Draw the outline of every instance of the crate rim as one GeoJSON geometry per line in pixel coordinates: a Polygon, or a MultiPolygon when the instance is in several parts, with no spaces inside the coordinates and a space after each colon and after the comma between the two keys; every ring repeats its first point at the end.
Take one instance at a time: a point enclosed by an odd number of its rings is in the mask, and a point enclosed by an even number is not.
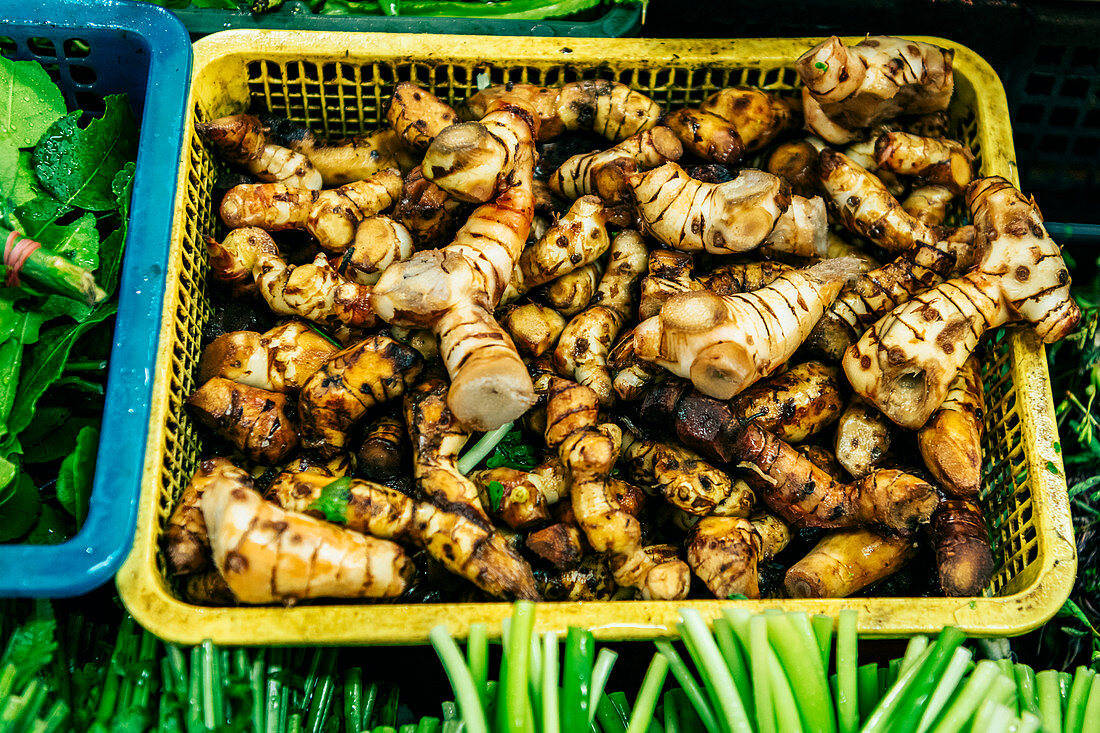
{"type": "MultiPolygon", "coordinates": [[[[570,625],[586,626],[602,641],[674,637],[679,607],[694,607],[710,621],[724,608],[744,607],[757,610],[774,607],[834,616],[847,607],[859,610],[858,631],[862,636],[887,638],[940,631],[944,617],[971,636],[1013,636],[1031,631],[1053,617],[1073,589],[1077,560],[1061,455],[1055,448],[1058,439],[1044,347],[1030,329],[1008,328],[1009,350],[1025,378],[1016,388],[1030,479],[1036,532],[1048,541],[1033,583],[1008,596],[964,598],[883,598],[720,600],[605,602],[541,602],[537,608],[553,610],[553,622],[545,611],[536,615],[536,631],[563,631],[570,625]],[[616,609],[607,623],[592,623],[583,616],[596,608],[616,609]],[[1058,473],[1035,469],[1050,462],[1058,473]]],[[[289,610],[281,607],[201,607],[173,598],[156,569],[155,504],[158,466],[148,460],[134,549],[116,578],[122,601],[136,620],[159,638],[189,645],[207,639],[223,644],[282,644],[405,645],[426,643],[430,627],[443,623],[453,635],[464,636],[472,620],[487,623],[491,635],[500,636],[501,622],[511,614],[511,603],[367,605],[303,605],[289,610]],[[383,637],[364,634],[362,623],[373,609],[395,609],[403,620],[383,637]],[[448,613],[460,605],[468,618],[456,619],[448,613]]],[[[318,48],[342,49],[348,61],[405,54],[417,60],[463,56],[488,58],[484,50],[516,39],[474,36],[229,30],[205,37],[194,44],[194,63],[187,107],[190,133],[196,80],[210,66],[228,56],[286,55],[303,59],[318,48]]],[[[512,55],[538,61],[555,59],[567,65],[571,56],[614,59],[625,64],[672,58],[681,66],[702,65],[728,54],[752,58],[795,58],[823,38],[708,39],[705,45],[694,39],[570,39],[568,48],[557,39],[524,38],[523,50],[512,55]]],[[[1019,186],[1004,88],[992,67],[970,48],[937,36],[905,36],[955,50],[955,67],[986,92],[974,101],[983,124],[999,141],[1001,150],[982,150],[986,174],[1002,175],[1019,186]]],[[[156,453],[156,426],[150,426],[148,457],[156,453]]],[[[183,191],[177,191],[176,214],[182,219],[183,191]]],[[[187,158],[180,159],[179,174],[187,171],[187,158]]],[[[173,230],[173,249],[178,245],[179,230],[173,230]]]]}
{"type": "Polygon", "coordinates": [[[170,169],[182,142],[182,100],[164,91],[182,87],[190,79],[191,41],[180,21],[160,6],[126,0],[32,0],[20,3],[5,2],[0,34],[9,28],[72,29],[74,37],[89,28],[134,34],[144,42],[150,56],[132,199],[140,204],[131,210],[119,285],[119,303],[110,356],[98,456],[105,456],[110,442],[111,460],[97,460],[87,519],[75,536],[57,545],[0,544],[0,596],[69,597],[85,593],[109,581],[126,557],[134,535],[142,472],[152,386],[152,373],[156,342],[151,337],[161,317],[163,278],[171,232],[172,211],[168,207],[175,194],[176,182],[159,180],[155,170],[170,169]],[[133,440],[117,440],[120,435],[134,436],[133,440]]]}

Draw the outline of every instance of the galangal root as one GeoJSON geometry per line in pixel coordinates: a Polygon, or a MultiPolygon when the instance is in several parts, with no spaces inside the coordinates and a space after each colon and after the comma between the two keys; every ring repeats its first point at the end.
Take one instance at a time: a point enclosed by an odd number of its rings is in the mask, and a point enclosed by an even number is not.
{"type": "Polygon", "coordinates": [[[551,89],[522,84],[509,84],[485,88],[465,101],[464,111],[468,119],[481,119],[492,106],[504,103],[525,103],[533,107],[538,117],[538,139],[544,142],[566,131],[588,130],[606,139],[617,143],[655,126],[661,115],[661,108],[652,100],[620,83],[601,80],[586,80],[567,84],[557,89],[551,89]]]}
{"type": "Polygon", "coordinates": [[[966,201],[975,223],[977,262],[970,272],[942,283],[898,307],[874,324],[844,355],[844,369],[853,387],[897,424],[914,430],[924,425],[946,397],[950,385],[986,331],[1012,321],[1030,322],[1040,340],[1050,344],[1068,335],[1080,319],[1080,310],[1069,294],[1070,278],[1059,248],[1048,236],[1036,206],[1002,177],[976,179],[967,189],[966,201]]]}
{"type": "Polygon", "coordinates": [[[674,131],[687,149],[700,158],[722,164],[736,163],[747,152],[753,152],[767,146],[783,131],[795,125],[798,119],[792,106],[787,99],[752,89],[731,88],[720,90],[709,97],[697,108],[683,108],[668,116],[664,123],[674,131]]]}
{"type": "Polygon", "coordinates": [[[846,46],[835,35],[800,56],[795,67],[804,85],[803,110],[808,128],[828,142],[839,144],[849,142],[863,129],[903,114],[914,115],[946,110],[954,88],[952,69],[953,53],[930,44],[883,36],[870,36],[854,46],[846,46]]]}
{"type": "Polygon", "coordinates": [[[897,532],[913,532],[921,523],[926,523],[939,503],[939,496],[934,486],[912,475],[891,469],[876,470],[849,484],[840,484],[789,445],[754,425],[748,425],[741,433],[734,449],[750,485],[769,509],[795,526],[835,528],[875,525],[897,532]]]}
{"type": "Polygon", "coordinates": [[[393,542],[356,533],[304,515],[287,511],[262,499],[252,487],[248,473],[229,467],[211,480],[200,500],[208,533],[213,561],[235,597],[245,603],[291,602],[316,597],[358,598],[395,598],[405,590],[415,568],[404,551],[393,542]]]}
{"type": "Polygon", "coordinates": [[[989,541],[989,533],[980,507],[971,501],[951,499],[944,502],[932,516],[929,530],[935,551],[941,588],[947,596],[969,596],[979,594],[989,583],[994,569],[994,561],[989,541]]]}
{"type": "Polygon", "coordinates": [[[949,387],[946,398],[934,414],[917,432],[918,445],[926,466],[942,487],[953,496],[971,500],[977,499],[980,491],[982,462],[981,447],[984,431],[985,403],[979,365],[973,355],[964,365],[949,387]]]}
{"type": "Polygon", "coordinates": [[[722,399],[728,399],[779,368],[794,354],[843,287],[858,271],[853,259],[826,260],[807,269],[784,274],[768,285],[752,293],[720,296],[706,290],[673,296],[664,305],[659,314],[641,323],[634,331],[635,350],[640,359],[653,362],[692,382],[702,393],[722,399]]]}
{"type": "Polygon", "coordinates": [[[785,548],[790,539],[789,528],[779,520],[769,515],[762,515],[751,520],[731,517],[704,517],[689,530],[686,542],[688,562],[694,572],[718,599],[733,598],[739,595],[752,599],[761,597],[758,573],[758,563],[768,561],[785,548]]]}
{"type": "Polygon", "coordinates": [[[212,142],[227,160],[243,167],[247,172],[263,181],[276,182],[312,190],[319,190],[323,184],[322,176],[305,155],[279,145],[267,143],[262,124],[259,119],[251,115],[235,115],[196,125],[196,132],[212,142]]]}
{"type": "Polygon", "coordinates": [[[372,308],[391,325],[432,329],[439,337],[441,354],[451,379],[448,401],[458,419],[475,429],[491,429],[518,417],[535,402],[530,379],[513,343],[492,314],[510,280],[533,218],[532,178],[534,133],[529,112],[513,105],[487,114],[500,134],[512,142],[509,151],[513,169],[507,186],[496,199],[473,212],[452,243],[439,250],[423,251],[388,268],[375,285],[371,297],[372,308]]]}
{"type": "Polygon", "coordinates": [[[875,530],[859,528],[843,530],[826,535],[806,556],[787,571],[784,581],[785,589],[792,598],[847,597],[892,574],[917,554],[918,545],[912,536],[884,534],[875,530]]]}
{"type": "Polygon", "coordinates": [[[938,592],[956,597],[986,592],[1003,562],[989,541],[1003,512],[981,502],[997,472],[982,471],[987,417],[979,345],[989,329],[1020,322],[1047,344],[1066,336],[1080,318],[1059,247],[1047,236],[1036,204],[1002,178],[984,176],[948,110],[954,84],[951,51],[898,38],[870,37],[851,47],[832,37],[798,60],[802,91],[726,88],[669,109],[618,81],[583,80],[555,88],[505,83],[461,99],[402,82],[382,109],[384,127],[353,138],[327,140],[296,122],[269,115],[235,115],[198,126],[200,136],[236,170],[216,209],[224,226],[206,237],[213,306],[183,419],[203,424],[198,466],[165,521],[164,560],[176,587],[195,603],[289,603],[311,598],[465,601],[479,599],[571,600],[809,597],[938,592]]]}

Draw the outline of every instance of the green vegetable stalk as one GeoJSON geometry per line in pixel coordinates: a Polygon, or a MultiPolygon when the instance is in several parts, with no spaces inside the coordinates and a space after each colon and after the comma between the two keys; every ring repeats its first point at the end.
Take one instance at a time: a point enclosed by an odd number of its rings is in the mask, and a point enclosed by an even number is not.
{"type": "Polygon", "coordinates": [[[8,271],[7,282],[9,286],[18,286],[20,276],[25,277],[45,290],[76,299],[90,306],[106,299],[106,292],[98,286],[91,271],[74,263],[56,252],[21,236],[19,232],[0,227],[0,240],[12,243],[5,248],[5,265],[8,271]]]}
{"type": "Polygon", "coordinates": [[[722,644],[697,613],[682,610],[683,643],[695,665],[693,670],[676,649],[676,640],[660,641],[637,692],[607,692],[600,680],[613,680],[613,653],[598,650],[587,631],[572,629],[563,655],[558,634],[535,635],[535,606],[521,603],[504,626],[499,664],[491,671],[485,628],[472,635],[465,654],[442,625],[431,632],[431,640],[449,678],[456,701],[443,701],[440,714],[409,718],[407,709],[398,714],[399,689],[369,679],[388,671],[359,666],[361,650],[313,649],[224,649],[205,642],[188,651],[159,641],[124,615],[105,625],[88,621],[77,609],[90,605],[85,599],[71,609],[43,602],[0,605],[0,643],[7,641],[0,662],[0,730],[17,733],[75,729],[94,731],[290,731],[430,733],[503,733],[511,730],[526,733],[709,733],[726,730],[795,733],[818,726],[818,715],[864,733],[998,731],[1069,733],[1100,733],[1100,676],[1083,667],[1064,677],[1056,670],[1040,671],[983,658],[975,666],[958,630],[948,628],[934,641],[917,636],[908,660],[855,667],[854,618],[845,615],[827,646],[836,663],[837,692],[812,692],[778,648],[788,644],[804,649],[812,667],[824,657],[804,633],[813,623],[805,614],[755,613],[733,608],[722,616],[730,633],[722,644]],[[857,677],[856,712],[839,696],[841,675],[850,689],[853,669],[857,677]],[[734,648],[747,675],[747,693],[734,679],[734,648]],[[898,671],[897,680],[880,690],[878,675],[890,665],[898,671]],[[1035,695],[1033,704],[1016,702],[1035,695]]]}

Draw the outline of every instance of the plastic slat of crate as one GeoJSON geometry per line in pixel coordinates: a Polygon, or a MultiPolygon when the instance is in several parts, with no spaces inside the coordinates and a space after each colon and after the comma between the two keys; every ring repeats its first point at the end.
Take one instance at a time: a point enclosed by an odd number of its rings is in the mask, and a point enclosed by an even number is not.
{"type": "Polygon", "coordinates": [[[289,2],[275,11],[257,15],[245,10],[186,8],[174,11],[191,33],[198,36],[231,29],[272,29],[406,33],[442,33],[468,35],[490,35],[564,37],[622,37],[634,35],[641,26],[641,4],[615,5],[593,20],[573,20],[569,19],[541,20],[367,15],[349,16],[315,14],[302,2],[289,2]]]}
{"type": "MultiPolygon", "coordinates": [[[[397,81],[412,80],[452,103],[469,96],[485,74],[491,83],[526,82],[554,86],[580,78],[613,78],[643,92],[666,107],[698,102],[717,89],[741,84],[796,94],[795,60],[814,39],[676,40],[573,40],[567,48],[555,40],[378,34],[319,34],[231,31],[197,42],[185,155],[177,175],[188,184],[178,192],[167,310],[158,363],[145,478],[135,549],[117,578],[123,600],[137,620],[163,638],[191,644],[207,637],[226,644],[299,643],[415,643],[425,641],[431,627],[442,622],[456,635],[464,635],[472,622],[486,622],[496,633],[511,610],[507,603],[377,605],[313,602],[292,607],[203,608],[177,598],[178,583],[165,575],[160,540],[164,520],[196,465],[200,448],[194,424],[179,408],[192,386],[208,301],[195,287],[205,278],[200,236],[216,233],[211,193],[216,165],[211,151],[194,135],[194,123],[249,108],[281,114],[329,135],[353,134],[381,125],[385,102],[397,81]]],[[[697,600],[678,602],[637,601],[540,604],[536,625],[541,632],[583,625],[604,639],[649,638],[674,634],[680,606],[693,606],[712,619],[723,607],[780,608],[835,615],[842,607],[858,609],[860,634],[884,636],[931,632],[952,624],[974,635],[1020,634],[1047,621],[1063,603],[1073,582],[1076,559],[1044,351],[1030,329],[1000,329],[981,352],[989,403],[985,444],[986,486],[982,500],[991,524],[997,568],[990,588],[978,598],[877,598],[741,601],[697,600]]],[[[1004,91],[991,67],[969,49],[941,39],[927,39],[955,50],[956,93],[951,105],[952,135],[973,147],[982,172],[1018,182],[1004,91]]]]}
{"type": "Polygon", "coordinates": [[[109,366],[98,458],[87,519],[75,537],[60,545],[0,545],[0,595],[51,597],[79,595],[108,581],[130,549],[136,517],[153,380],[154,361],[163,297],[176,182],[169,173],[177,167],[184,120],[184,99],[191,59],[190,39],[182,25],[168,12],[150,4],[113,0],[28,0],[0,3],[0,43],[9,58],[38,60],[53,71],[70,107],[102,110],[102,96],[126,91],[141,123],[131,214],[119,289],[119,304],[109,366]],[[86,55],[72,39],[85,41],[90,49],[86,55]]]}

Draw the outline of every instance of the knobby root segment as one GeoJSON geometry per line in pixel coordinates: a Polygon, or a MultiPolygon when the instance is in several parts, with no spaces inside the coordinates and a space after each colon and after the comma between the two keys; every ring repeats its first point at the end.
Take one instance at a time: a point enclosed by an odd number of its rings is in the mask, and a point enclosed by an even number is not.
{"type": "Polygon", "coordinates": [[[917,545],[910,535],[886,535],[870,529],[855,528],[828,533],[806,556],[787,571],[784,582],[787,591],[793,598],[814,598],[847,597],[897,571],[910,559],[916,555],[917,545]]]}
{"type": "MultiPolygon", "coordinates": [[[[502,535],[477,519],[466,516],[463,512],[437,506],[433,503],[415,500],[400,491],[366,481],[354,479],[348,484],[345,525],[349,530],[416,546],[425,550],[451,572],[469,581],[493,596],[537,600],[538,596],[530,567],[509,545],[502,535]]],[[[330,477],[308,471],[296,474],[274,488],[276,501],[286,509],[297,512],[314,512],[313,505],[321,497],[324,487],[333,481],[330,477]]]]}
{"type": "Polygon", "coordinates": [[[335,354],[307,380],[300,393],[298,406],[303,446],[328,457],[349,449],[349,430],[375,406],[400,396],[418,379],[423,367],[423,359],[416,350],[384,335],[378,333],[335,354]]]}
{"type": "Polygon", "coordinates": [[[713,254],[731,254],[755,249],[767,238],[791,202],[790,189],[781,179],[769,173],[754,169],[743,169],[735,179],[722,183],[708,183],[694,179],[675,163],[670,162],[647,172],[634,173],[629,177],[638,216],[647,233],[666,245],[679,250],[692,252],[705,250],[713,254]]]}
{"type": "Polygon", "coordinates": [[[1036,206],[1002,177],[976,179],[967,190],[967,200],[976,231],[976,266],[963,276],[946,281],[912,299],[877,321],[844,355],[844,368],[853,388],[899,425],[915,430],[923,426],[944,400],[952,383],[986,331],[1016,319],[1030,323],[1041,340],[1049,344],[1066,336],[1080,320],[1080,310],[1069,293],[1070,278],[1059,248],[1046,233],[1036,206]]]}
{"type": "Polygon", "coordinates": [[[360,534],[302,514],[291,512],[263,500],[251,486],[251,478],[243,471],[229,466],[207,488],[200,503],[208,530],[214,562],[235,597],[246,603],[293,603],[299,599],[328,597],[349,598],[395,598],[405,591],[414,570],[413,562],[398,545],[390,541],[360,534]]]}
{"type": "Polygon", "coordinates": [[[859,480],[842,485],[789,445],[751,423],[743,429],[733,448],[747,481],[768,508],[795,527],[847,528],[875,525],[900,533],[912,532],[921,524],[927,522],[939,503],[939,495],[935,487],[916,477],[894,469],[880,469],[859,480]]]}
{"type": "Polygon", "coordinates": [[[706,291],[681,294],[667,300],[658,315],[643,322],[635,330],[635,349],[639,358],[653,362],[682,377],[689,378],[700,392],[721,399],[729,399],[760,379],[771,374],[791,357],[847,282],[858,273],[858,263],[853,259],[825,260],[809,268],[784,274],[765,287],[750,293],[722,296],[706,291]]]}
{"type": "Polygon", "coordinates": [[[855,138],[861,130],[903,114],[917,115],[946,110],[954,89],[953,52],[926,43],[886,36],[870,36],[850,47],[834,35],[799,57],[795,67],[804,85],[803,110],[808,128],[830,143],[843,144],[855,138]]]}
{"type": "Polygon", "coordinates": [[[762,515],[752,520],[732,517],[704,517],[689,531],[686,539],[687,561],[692,570],[718,599],[728,599],[738,594],[749,598],[760,598],[758,567],[760,562],[769,560],[784,548],[790,539],[789,530],[783,522],[769,515],[762,515]]]}
{"type": "Polygon", "coordinates": [[[457,419],[473,430],[490,430],[519,417],[535,402],[531,381],[511,339],[495,320],[492,311],[499,302],[523,248],[533,218],[533,136],[531,111],[512,105],[489,112],[482,122],[491,122],[502,139],[507,139],[511,164],[504,187],[492,203],[485,204],[473,212],[452,243],[442,249],[419,252],[410,259],[390,266],[374,286],[370,302],[382,318],[393,325],[432,329],[440,338],[440,351],[451,379],[448,402],[457,419]]]}

